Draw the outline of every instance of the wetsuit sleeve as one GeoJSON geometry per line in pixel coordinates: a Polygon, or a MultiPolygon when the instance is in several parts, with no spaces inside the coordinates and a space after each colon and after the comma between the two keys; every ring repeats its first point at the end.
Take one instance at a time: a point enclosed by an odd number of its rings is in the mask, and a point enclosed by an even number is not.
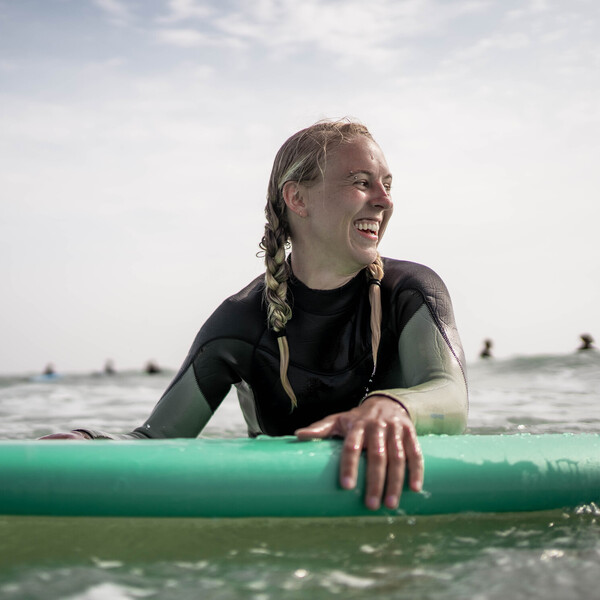
{"type": "Polygon", "coordinates": [[[196,438],[214,413],[198,385],[194,372],[194,366],[192,362],[166,392],[156,406],[150,416],[142,426],[133,432],[145,435],[151,438],[174,438],[178,437],[187,438],[196,438]]]}
{"type": "Polygon", "coordinates": [[[466,427],[468,405],[466,380],[463,368],[458,358],[462,353],[462,349],[454,347],[461,342],[455,339],[452,346],[449,337],[445,336],[433,317],[426,302],[413,315],[404,328],[398,340],[401,375],[401,379],[406,387],[373,391],[368,397],[379,395],[388,396],[399,403],[406,409],[415,425],[418,434],[453,434],[462,433],[466,427]]]}
{"type": "Polygon", "coordinates": [[[134,432],[122,434],[105,432],[106,431],[88,429],[86,428],[79,428],[71,431],[77,432],[84,433],[88,438],[98,440],[122,440],[143,439],[147,439],[147,437],[134,432]]]}
{"type": "MultiPolygon", "coordinates": [[[[135,439],[190,438],[197,437],[213,414],[213,410],[199,387],[194,368],[194,362],[186,360],[186,363],[159,401],[146,421],[142,426],[127,434],[116,434],[87,429],[77,429],[93,439],[135,439]]],[[[223,396],[229,390],[227,385],[223,391],[223,396]]]]}
{"type": "Polygon", "coordinates": [[[212,410],[198,386],[194,373],[192,362],[186,369],[180,373],[159,401],[150,416],[143,425],[132,432],[124,434],[115,434],[102,431],[86,429],[76,429],[92,439],[110,439],[115,440],[161,438],[175,438],[179,437],[188,438],[197,437],[212,415],[212,410]]]}

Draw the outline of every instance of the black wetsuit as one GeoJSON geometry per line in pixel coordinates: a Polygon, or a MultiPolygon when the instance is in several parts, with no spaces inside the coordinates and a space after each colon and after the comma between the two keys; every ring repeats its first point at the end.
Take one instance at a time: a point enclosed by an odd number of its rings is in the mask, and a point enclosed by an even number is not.
{"type": "MultiPolygon", "coordinates": [[[[330,290],[312,290],[294,278],[288,283],[293,316],[287,325],[290,356],[288,376],[299,405],[292,410],[290,399],[281,385],[279,373],[279,351],[275,334],[267,328],[266,308],[263,298],[264,276],[258,277],[240,292],[224,301],[201,328],[182,367],[146,422],[126,437],[155,438],[196,437],[230,390],[235,384],[250,434],[287,435],[328,415],[356,407],[368,392],[378,391],[400,400],[407,408],[419,431],[456,433],[464,429],[467,404],[464,358],[447,289],[439,277],[427,267],[410,262],[384,259],[384,276],[381,287],[382,321],[377,370],[371,383],[373,364],[371,345],[369,286],[364,271],[341,288],[330,290]]],[[[82,430],[95,437],[124,437],[86,430],[82,430]]]]}

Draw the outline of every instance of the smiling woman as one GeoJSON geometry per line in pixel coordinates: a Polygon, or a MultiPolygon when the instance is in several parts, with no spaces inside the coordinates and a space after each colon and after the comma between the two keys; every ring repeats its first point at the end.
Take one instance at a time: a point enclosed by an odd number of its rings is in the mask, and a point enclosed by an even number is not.
{"type": "Polygon", "coordinates": [[[315,180],[287,181],[283,187],[283,198],[289,211],[290,231],[295,251],[292,257],[293,270],[310,288],[327,289],[339,287],[347,282],[364,266],[376,262],[378,258],[377,247],[391,216],[393,207],[391,197],[391,174],[381,150],[367,135],[363,134],[329,151],[322,176],[315,180]]]}
{"type": "Polygon", "coordinates": [[[128,434],[113,434],[85,429],[45,437],[52,439],[104,439],[197,437],[230,390],[235,384],[250,436],[295,434],[299,439],[345,437],[340,463],[340,484],[347,489],[356,487],[360,454],[367,450],[365,506],[397,508],[406,472],[411,490],[420,491],[423,480],[423,460],[416,433],[461,433],[466,426],[467,396],[463,354],[447,289],[437,275],[422,265],[379,257],[378,246],[392,213],[391,174],[384,156],[365,126],[358,123],[326,121],[301,130],[286,141],[275,158],[269,184],[264,235],[260,245],[265,254],[266,275],[257,277],[237,294],[225,300],[202,327],[182,367],[145,423],[128,434]]]}

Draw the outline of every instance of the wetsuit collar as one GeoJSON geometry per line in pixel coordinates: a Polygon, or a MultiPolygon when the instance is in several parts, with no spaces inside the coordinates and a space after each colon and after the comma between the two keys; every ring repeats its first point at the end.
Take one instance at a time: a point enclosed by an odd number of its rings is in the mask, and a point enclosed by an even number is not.
{"type": "Polygon", "coordinates": [[[315,314],[326,315],[335,314],[343,311],[350,305],[356,304],[357,296],[366,288],[367,280],[363,269],[351,280],[339,288],[324,290],[311,289],[299,280],[292,274],[289,281],[289,288],[292,294],[293,300],[293,309],[298,308],[304,311],[315,314]]]}

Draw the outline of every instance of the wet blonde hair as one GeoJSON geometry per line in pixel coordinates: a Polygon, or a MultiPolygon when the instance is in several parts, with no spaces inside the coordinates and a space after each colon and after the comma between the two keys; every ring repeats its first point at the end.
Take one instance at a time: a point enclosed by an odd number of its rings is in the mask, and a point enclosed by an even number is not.
{"type": "MultiPolygon", "coordinates": [[[[286,333],[286,324],[292,317],[292,310],[287,299],[287,290],[291,269],[286,257],[286,250],[290,245],[291,234],[283,194],[284,185],[290,181],[310,185],[317,182],[324,175],[328,152],[362,136],[374,141],[368,129],[358,122],[347,120],[335,121],[321,121],[292,135],[281,147],[275,158],[269,182],[265,211],[266,219],[264,234],[259,246],[264,252],[266,267],[264,297],[267,309],[268,326],[277,336],[280,358],[280,380],[292,403],[292,409],[297,406],[297,400],[287,376],[289,361],[289,348],[286,333]]],[[[369,296],[371,308],[372,356],[375,370],[381,333],[381,308],[380,283],[384,274],[381,258],[378,253],[376,260],[366,268],[367,277],[373,285],[369,285],[369,296]]]]}

